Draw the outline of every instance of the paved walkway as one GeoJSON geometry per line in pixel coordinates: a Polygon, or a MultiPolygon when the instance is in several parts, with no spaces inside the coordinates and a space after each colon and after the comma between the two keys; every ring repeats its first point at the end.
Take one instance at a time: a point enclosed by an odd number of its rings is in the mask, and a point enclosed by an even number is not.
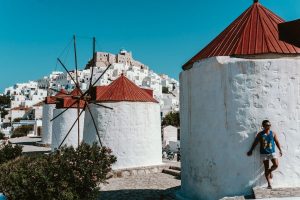
{"type": "Polygon", "coordinates": [[[160,173],[152,173],[154,174],[138,175],[129,177],[121,178],[113,178],[108,180],[109,184],[101,185],[101,190],[99,200],[156,200],[167,199],[163,197],[175,190],[180,188],[181,181],[173,176],[171,175],[160,173]]]}
{"type": "Polygon", "coordinates": [[[275,198],[263,199],[259,199],[262,200],[300,200],[300,197],[287,197],[285,198],[275,198]]]}
{"type": "Polygon", "coordinates": [[[17,138],[13,138],[9,139],[9,142],[13,144],[18,144],[23,146],[23,153],[43,153],[50,152],[51,150],[51,148],[45,147],[35,146],[35,143],[41,141],[41,138],[39,137],[21,137],[17,138]]]}

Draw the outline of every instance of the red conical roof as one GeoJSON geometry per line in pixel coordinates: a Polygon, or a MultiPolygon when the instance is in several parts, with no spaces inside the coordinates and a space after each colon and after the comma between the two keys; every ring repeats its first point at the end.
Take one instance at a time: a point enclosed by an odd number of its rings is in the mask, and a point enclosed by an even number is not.
{"type": "Polygon", "coordinates": [[[71,91],[70,95],[73,96],[81,96],[82,95],[80,89],[76,87],[73,91],[71,91]]]}
{"type": "Polygon", "coordinates": [[[77,108],[79,106],[80,110],[81,109],[84,107],[85,103],[85,101],[81,100],[80,99],[77,104],[76,102],[73,106],[72,104],[77,100],[76,98],[82,95],[80,91],[80,89],[76,88],[72,91],[71,91],[69,95],[60,95],[61,98],[58,98],[57,96],[56,107],[58,109],[71,107],[72,108],[77,108]]]}
{"type": "Polygon", "coordinates": [[[111,101],[123,101],[144,102],[153,102],[158,103],[155,99],[144,90],[139,87],[136,85],[122,74],[119,78],[114,81],[109,85],[105,87],[100,88],[101,92],[97,92],[96,97],[96,101],[100,102],[111,101]]]}
{"type": "Polygon", "coordinates": [[[69,95],[67,91],[63,89],[60,90],[60,91],[55,94],[57,95],[51,96],[47,96],[45,99],[45,104],[56,104],[56,101],[58,97],[64,97],[69,95]]]}
{"type": "Polygon", "coordinates": [[[211,57],[220,56],[245,55],[250,55],[274,53],[279,54],[300,54],[300,48],[279,40],[278,24],[284,22],[284,20],[272,12],[261,5],[258,1],[254,1],[254,4],[251,6],[231,24],[219,35],[210,43],[183,66],[183,69],[188,69],[190,65],[199,60],[211,57]]]}
{"type": "Polygon", "coordinates": [[[62,89],[55,95],[55,97],[66,96],[64,95],[69,95],[67,91],[63,89],[62,89]]]}

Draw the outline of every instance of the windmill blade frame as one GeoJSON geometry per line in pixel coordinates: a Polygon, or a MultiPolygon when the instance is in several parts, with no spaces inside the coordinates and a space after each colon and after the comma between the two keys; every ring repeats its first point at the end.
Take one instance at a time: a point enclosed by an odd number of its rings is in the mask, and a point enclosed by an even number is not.
{"type": "MultiPolygon", "coordinates": [[[[91,111],[91,109],[89,103],[94,104],[98,106],[112,110],[113,108],[94,102],[90,99],[90,96],[91,90],[104,75],[112,65],[112,64],[108,65],[106,68],[97,79],[93,83],[94,70],[96,55],[96,46],[95,48],[96,40],[94,36],[93,39],[93,51],[91,75],[90,80],[89,87],[84,93],[81,89],[79,85],[78,72],[77,52],[76,43],[76,38],[74,34],[73,38],[74,44],[74,50],[75,72],[75,80],[74,78],[69,71],[66,66],[61,60],[60,58],[57,58],[58,61],[74,83],[75,84],[75,88],[80,92],[80,96],[71,96],[71,98],[76,99],[75,101],[64,110],[52,119],[49,121],[52,121],[56,119],[71,108],[76,104],[77,104],[77,117],[75,121],[61,143],[58,148],[59,149],[66,139],[74,127],[78,120],[78,146],[80,142],[79,138],[80,134],[80,130],[79,119],[83,112],[87,109],[91,117],[94,127],[96,131],[99,142],[102,148],[102,144],[101,137],[96,124],[95,119],[91,111]],[[80,106],[82,100],[84,103],[83,109],[80,112],[80,106]]],[[[55,91],[54,88],[53,91],[55,91]]]]}
{"type": "Polygon", "coordinates": [[[87,103],[87,107],[89,112],[92,119],[93,124],[97,134],[100,145],[102,148],[102,143],[100,134],[97,127],[95,120],[92,113],[88,104],[87,103]]]}
{"type": "Polygon", "coordinates": [[[71,105],[59,114],[50,120],[51,121],[55,120],[57,118],[69,109],[78,102],[79,105],[79,99],[75,101],[71,104],[71,105]]]}
{"type": "Polygon", "coordinates": [[[91,103],[100,107],[106,108],[112,110],[113,110],[113,108],[106,106],[103,105],[95,102],[91,102],[91,103]]]}
{"type": "Polygon", "coordinates": [[[79,119],[81,115],[85,109],[85,106],[79,114],[77,118],[73,124],[72,125],[68,132],[59,146],[58,149],[60,148],[70,133],[78,120],[79,123],[79,119]]]}

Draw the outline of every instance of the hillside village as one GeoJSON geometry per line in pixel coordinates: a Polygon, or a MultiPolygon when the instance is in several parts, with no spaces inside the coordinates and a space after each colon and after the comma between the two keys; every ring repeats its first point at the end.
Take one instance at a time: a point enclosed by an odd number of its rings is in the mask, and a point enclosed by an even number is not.
{"type": "MultiPolygon", "coordinates": [[[[148,89],[152,89],[154,98],[159,102],[161,110],[161,117],[163,117],[170,112],[175,111],[179,111],[179,81],[164,74],[157,74],[146,65],[133,59],[132,53],[125,50],[121,50],[117,55],[104,52],[97,52],[95,65],[94,65],[92,81],[94,83],[107,67],[110,66],[104,75],[96,84],[96,86],[103,86],[108,85],[122,74],[142,88],[148,89]]],[[[18,119],[23,118],[22,122],[25,124],[33,124],[35,128],[31,135],[40,135],[42,131],[42,109],[45,97],[55,95],[59,90],[63,89],[70,93],[76,87],[72,79],[76,77],[76,71],[71,69],[70,74],[64,72],[54,71],[49,75],[39,79],[25,83],[17,83],[13,86],[6,88],[2,95],[9,96],[11,100],[11,103],[9,107],[5,108],[8,112],[1,120],[2,125],[1,130],[4,134],[9,134],[14,126],[20,126],[18,119]],[[9,124],[15,122],[16,118],[19,123],[13,123],[11,127],[9,124]]],[[[80,87],[84,92],[88,89],[91,76],[92,67],[89,61],[86,65],[85,69],[79,70],[78,69],[77,74],[80,87]]]]}

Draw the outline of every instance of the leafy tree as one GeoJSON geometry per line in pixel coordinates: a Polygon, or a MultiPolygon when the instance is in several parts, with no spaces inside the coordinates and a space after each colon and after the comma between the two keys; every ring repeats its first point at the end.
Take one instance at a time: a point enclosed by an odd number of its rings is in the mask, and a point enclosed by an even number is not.
{"type": "Polygon", "coordinates": [[[164,87],[163,85],[162,89],[162,93],[167,94],[169,93],[169,91],[168,87],[164,87]]]}
{"type": "Polygon", "coordinates": [[[48,155],[28,156],[23,156],[0,166],[0,190],[11,200],[30,200],[34,199],[53,200],[93,200],[98,198],[99,192],[98,184],[106,182],[108,173],[111,171],[112,164],[116,162],[116,157],[111,154],[111,150],[105,147],[100,147],[96,144],[91,145],[82,144],[76,149],[69,147],[63,147],[62,149],[48,155]]]}
{"type": "Polygon", "coordinates": [[[180,125],[180,121],[179,112],[170,112],[163,118],[162,125],[162,126],[166,126],[170,125],[172,126],[179,127],[180,125]]]}
{"type": "Polygon", "coordinates": [[[4,116],[8,114],[8,111],[3,108],[0,108],[1,115],[1,119],[2,118],[6,117],[4,116]]]}
{"type": "Polygon", "coordinates": [[[10,97],[5,95],[4,96],[0,96],[0,106],[6,105],[10,105],[11,101],[10,97]]]}

